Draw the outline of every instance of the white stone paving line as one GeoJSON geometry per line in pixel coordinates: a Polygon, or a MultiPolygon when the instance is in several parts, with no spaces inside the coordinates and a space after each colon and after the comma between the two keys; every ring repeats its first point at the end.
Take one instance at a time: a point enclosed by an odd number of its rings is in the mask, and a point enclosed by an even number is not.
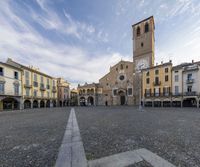
{"type": "Polygon", "coordinates": [[[56,161],[55,167],[87,167],[87,162],[83,145],[80,134],[78,124],[76,118],[75,112],[73,108],[72,107],[70,114],[67,125],[66,129],[59,152],[58,157],[56,161]]]}
{"type": "Polygon", "coordinates": [[[176,167],[170,163],[157,155],[151,152],[146,149],[142,148],[142,149],[135,150],[133,151],[129,151],[113,155],[94,160],[88,162],[89,166],[90,167],[123,167],[134,164],[140,162],[144,160],[149,163],[154,167],[176,167]]]}

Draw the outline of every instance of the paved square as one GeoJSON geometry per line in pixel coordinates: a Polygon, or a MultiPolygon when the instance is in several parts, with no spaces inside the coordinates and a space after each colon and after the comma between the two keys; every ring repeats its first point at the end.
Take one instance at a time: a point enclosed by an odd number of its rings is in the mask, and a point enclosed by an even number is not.
{"type": "Polygon", "coordinates": [[[187,108],[183,109],[179,108],[153,108],[145,109],[145,112],[139,112],[135,107],[83,107],[81,108],[75,108],[77,118],[86,154],[88,160],[91,160],[100,158],[121,152],[130,151],[141,148],[145,148],[160,156],[166,160],[177,166],[185,167],[191,166],[195,167],[200,166],[200,160],[199,162],[200,152],[200,109],[195,109],[187,108]]]}
{"type": "MultiPolygon", "coordinates": [[[[0,113],[0,166],[14,166],[18,167],[25,166],[54,166],[58,157],[59,149],[64,140],[73,146],[72,150],[77,152],[79,145],[75,145],[77,141],[83,141],[85,153],[90,166],[94,166],[98,163],[106,163],[117,157],[125,159],[136,153],[134,163],[133,167],[151,167],[153,163],[159,165],[156,161],[150,164],[152,157],[156,155],[149,156],[152,152],[166,160],[177,166],[186,167],[190,166],[195,167],[200,166],[199,156],[200,158],[200,109],[184,108],[185,109],[175,108],[145,108],[145,112],[140,112],[134,107],[118,107],[75,107],[71,117],[72,122],[68,120],[71,108],[62,108],[38,109],[0,113]],[[136,159],[137,155],[142,155],[143,158],[136,159]],[[80,130],[79,134],[78,126],[80,130]]],[[[75,162],[80,161],[79,157],[75,157],[75,162]]],[[[62,151],[67,153],[67,150],[62,151]]],[[[60,158],[66,158],[64,156],[60,158]]]]}
{"type": "Polygon", "coordinates": [[[14,166],[19,167],[29,166],[40,167],[45,167],[54,166],[56,161],[57,156],[61,143],[67,122],[70,111],[70,108],[55,108],[49,109],[38,109],[24,110],[21,112],[17,111],[11,112],[6,112],[0,113],[0,167],[12,167],[14,166]]]}

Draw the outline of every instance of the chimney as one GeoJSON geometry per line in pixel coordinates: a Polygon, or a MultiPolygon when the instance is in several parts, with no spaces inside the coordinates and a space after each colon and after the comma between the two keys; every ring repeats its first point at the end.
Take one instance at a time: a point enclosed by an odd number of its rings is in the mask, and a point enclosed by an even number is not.
{"type": "Polygon", "coordinates": [[[194,63],[194,60],[192,60],[192,63],[194,63]]]}
{"type": "Polygon", "coordinates": [[[163,61],[161,61],[161,64],[163,64],[163,61]]]}
{"type": "Polygon", "coordinates": [[[169,60],[170,63],[172,63],[172,60],[169,60]]]}

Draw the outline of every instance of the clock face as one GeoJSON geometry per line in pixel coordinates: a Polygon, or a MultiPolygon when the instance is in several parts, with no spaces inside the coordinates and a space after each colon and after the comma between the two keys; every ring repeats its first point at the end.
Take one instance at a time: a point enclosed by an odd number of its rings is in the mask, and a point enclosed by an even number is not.
{"type": "Polygon", "coordinates": [[[136,70],[141,70],[149,67],[148,62],[146,59],[141,59],[137,61],[136,66],[136,70]]]}

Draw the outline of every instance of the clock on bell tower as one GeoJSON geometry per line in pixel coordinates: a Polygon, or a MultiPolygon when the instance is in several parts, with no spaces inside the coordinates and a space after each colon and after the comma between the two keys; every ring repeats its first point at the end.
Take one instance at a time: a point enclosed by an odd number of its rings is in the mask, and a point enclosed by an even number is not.
{"type": "Polygon", "coordinates": [[[133,34],[133,61],[135,66],[135,70],[138,71],[139,71],[142,69],[154,66],[154,45],[155,41],[154,36],[154,28],[155,30],[154,24],[154,20],[153,16],[150,17],[145,19],[133,25],[132,24],[133,34]]]}

